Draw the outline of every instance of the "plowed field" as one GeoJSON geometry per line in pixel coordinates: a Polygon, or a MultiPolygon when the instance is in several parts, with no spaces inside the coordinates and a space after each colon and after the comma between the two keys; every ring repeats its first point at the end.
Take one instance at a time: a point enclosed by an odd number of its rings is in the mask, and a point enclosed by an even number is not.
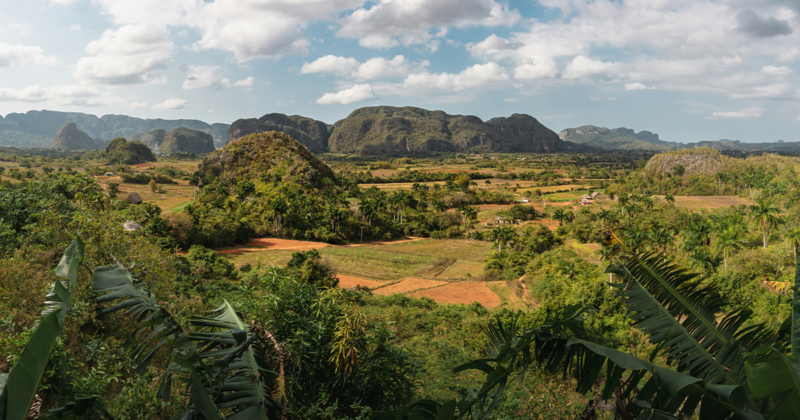
{"type": "Polygon", "coordinates": [[[428,297],[440,303],[463,304],[470,304],[477,301],[487,308],[493,308],[501,305],[501,299],[482,282],[460,282],[458,283],[453,283],[443,286],[411,293],[412,297],[428,297]]]}
{"type": "Polygon", "coordinates": [[[346,288],[353,288],[359,285],[371,288],[377,287],[383,285],[384,283],[372,280],[368,280],[350,276],[342,275],[337,275],[339,282],[339,287],[346,288]]]}
{"type": "Polygon", "coordinates": [[[429,288],[447,284],[447,282],[417,278],[407,278],[401,282],[377,289],[374,293],[382,295],[389,295],[397,293],[402,293],[411,292],[416,290],[429,288]]]}

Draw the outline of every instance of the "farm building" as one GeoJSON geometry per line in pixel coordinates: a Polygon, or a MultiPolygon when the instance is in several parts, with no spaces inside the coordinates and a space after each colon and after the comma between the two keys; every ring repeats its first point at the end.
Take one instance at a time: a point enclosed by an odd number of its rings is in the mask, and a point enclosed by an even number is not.
{"type": "Polygon", "coordinates": [[[605,197],[604,195],[596,191],[591,194],[591,199],[596,200],[600,199],[604,199],[605,197]]]}
{"type": "Polygon", "coordinates": [[[132,192],[127,196],[126,201],[131,204],[141,204],[143,200],[142,199],[140,195],[136,192],[132,192]]]}

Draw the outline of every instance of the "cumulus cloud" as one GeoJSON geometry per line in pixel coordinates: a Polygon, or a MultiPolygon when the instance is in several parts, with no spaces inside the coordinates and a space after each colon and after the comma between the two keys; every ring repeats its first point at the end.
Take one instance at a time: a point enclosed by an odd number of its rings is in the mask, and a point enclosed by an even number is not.
{"type": "Polygon", "coordinates": [[[333,93],[326,93],[315,102],[321,105],[341,104],[343,105],[360,102],[377,98],[372,88],[369,84],[361,84],[333,93]]]}
{"type": "Polygon", "coordinates": [[[159,104],[152,105],[154,106],[150,107],[154,110],[162,111],[163,110],[182,110],[186,108],[187,101],[182,99],[174,98],[176,97],[172,97],[159,104]]]}
{"type": "Polygon", "coordinates": [[[579,55],[572,60],[566,67],[562,75],[562,78],[567,79],[577,79],[597,75],[612,76],[616,76],[619,70],[619,64],[611,62],[605,62],[588,58],[582,55],[579,55]]]}
{"type": "Polygon", "coordinates": [[[747,9],[740,12],[736,18],[738,25],[736,30],[757,38],[762,38],[773,37],[783,35],[788,35],[792,33],[792,29],[787,21],[775,19],[774,17],[764,18],[759,17],[752,9],[747,9]]]}
{"type": "Polygon", "coordinates": [[[148,104],[144,102],[133,102],[129,104],[129,107],[132,109],[143,109],[147,108],[148,104]]]}
{"type": "Polygon", "coordinates": [[[252,87],[254,83],[254,77],[250,76],[246,78],[238,81],[234,83],[234,86],[239,87],[252,87]]]}
{"type": "Polygon", "coordinates": [[[745,119],[760,118],[764,112],[764,108],[754,107],[747,108],[737,111],[721,111],[713,112],[712,116],[707,118],[712,119],[745,119]]]}
{"type": "Polygon", "coordinates": [[[359,45],[366,48],[381,49],[389,49],[399,45],[398,41],[392,37],[376,35],[369,35],[359,39],[359,45]]]}
{"type": "Polygon", "coordinates": [[[361,7],[339,20],[341,27],[337,33],[338,37],[353,38],[360,38],[360,45],[375,48],[387,48],[397,45],[395,40],[389,38],[400,36],[404,45],[423,44],[429,43],[433,36],[444,36],[445,32],[430,33],[431,28],[482,26],[510,26],[518,22],[521,18],[518,12],[495,0],[424,0],[412,1],[380,0],[376,3],[361,7]]]}
{"type": "Polygon", "coordinates": [[[326,55],[310,63],[304,63],[300,71],[302,74],[317,73],[330,73],[342,76],[347,75],[357,69],[360,63],[353,57],[346,58],[332,55],[326,55]]]}
{"type": "Polygon", "coordinates": [[[77,24],[72,24],[74,25],[70,25],[70,29],[73,30],[77,31],[81,29],[81,25],[77,24]]]}
{"type": "Polygon", "coordinates": [[[45,56],[42,48],[37,46],[12,45],[0,42],[0,70],[6,67],[16,66],[25,63],[32,62],[38,65],[51,65],[57,62],[56,56],[45,56]]]}
{"type": "Polygon", "coordinates": [[[456,74],[450,73],[431,73],[427,72],[410,74],[402,83],[399,87],[400,91],[408,93],[436,93],[437,91],[458,92],[470,89],[477,88],[500,82],[507,81],[509,77],[504,68],[496,63],[490,62],[485,64],[476,64],[456,74]]]}
{"type": "Polygon", "coordinates": [[[257,58],[277,58],[287,55],[307,56],[310,41],[302,30],[311,21],[331,18],[341,12],[362,5],[364,0],[315,0],[293,1],[236,1],[218,0],[214,1],[194,0],[93,0],[118,24],[149,24],[167,26],[185,26],[197,29],[202,36],[190,47],[196,51],[213,49],[232,53],[236,60],[241,63],[257,58]]]}
{"type": "Polygon", "coordinates": [[[182,85],[183,90],[188,90],[202,88],[220,89],[234,86],[239,87],[251,87],[253,84],[253,77],[249,77],[238,81],[234,83],[229,79],[223,76],[221,72],[221,66],[199,65],[201,66],[182,66],[183,71],[186,72],[187,76],[182,85]]]}
{"type": "Polygon", "coordinates": [[[99,39],[88,44],[85,51],[93,56],[79,59],[74,74],[75,78],[87,82],[106,85],[128,85],[161,82],[165,80],[161,74],[162,70],[166,69],[174,55],[174,45],[168,38],[169,32],[165,27],[146,24],[139,25],[126,25],[114,30],[110,29],[105,31],[99,39]]]}
{"type": "Polygon", "coordinates": [[[774,76],[779,77],[788,76],[794,73],[793,70],[785,66],[775,67],[777,66],[768,65],[763,67],[760,71],[763,74],[770,76],[774,76]]]}
{"type": "Polygon", "coordinates": [[[398,55],[389,60],[381,57],[372,58],[363,63],[351,57],[342,57],[329,55],[320,58],[310,63],[304,63],[300,71],[302,74],[319,73],[329,73],[361,81],[392,77],[404,77],[416,72],[422,71],[430,64],[426,59],[419,62],[411,62],[402,55],[398,55]]]}
{"type": "Polygon", "coordinates": [[[624,89],[627,91],[643,90],[654,89],[658,89],[654,87],[649,87],[646,85],[639,82],[634,82],[632,83],[628,83],[624,85],[624,89]]]}

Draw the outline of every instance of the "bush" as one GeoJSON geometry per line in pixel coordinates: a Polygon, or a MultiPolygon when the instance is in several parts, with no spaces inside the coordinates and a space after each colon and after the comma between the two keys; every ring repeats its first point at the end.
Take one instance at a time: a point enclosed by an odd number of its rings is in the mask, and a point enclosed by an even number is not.
{"type": "Polygon", "coordinates": [[[235,270],[235,266],[225,258],[220,256],[216,252],[201,245],[192,245],[187,254],[186,259],[189,264],[191,273],[195,275],[207,278],[226,278],[231,277],[235,270]]]}

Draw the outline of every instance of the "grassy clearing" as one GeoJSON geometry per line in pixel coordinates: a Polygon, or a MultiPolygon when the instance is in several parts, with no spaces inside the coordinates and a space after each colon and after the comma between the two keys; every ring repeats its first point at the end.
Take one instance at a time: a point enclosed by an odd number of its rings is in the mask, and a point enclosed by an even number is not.
{"type": "Polygon", "coordinates": [[[500,298],[501,302],[500,306],[497,308],[503,308],[511,310],[527,310],[528,306],[517,294],[517,290],[518,288],[521,295],[521,286],[518,282],[500,281],[493,281],[491,282],[485,282],[487,287],[500,298]]]}
{"type": "Polygon", "coordinates": [[[453,281],[456,280],[466,280],[478,277],[484,273],[482,262],[462,261],[457,261],[437,276],[438,279],[453,281]]]}
{"type": "Polygon", "coordinates": [[[331,247],[320,250],[321,255],[331,264],[335,272],[361,278],[379,280],[397,280],[410,277],[433,278],[440,272],[453,263],[452,260],[433,255],[421,255],[398,252],[391,246],[378,246],[374,247],[331,247]]]}

